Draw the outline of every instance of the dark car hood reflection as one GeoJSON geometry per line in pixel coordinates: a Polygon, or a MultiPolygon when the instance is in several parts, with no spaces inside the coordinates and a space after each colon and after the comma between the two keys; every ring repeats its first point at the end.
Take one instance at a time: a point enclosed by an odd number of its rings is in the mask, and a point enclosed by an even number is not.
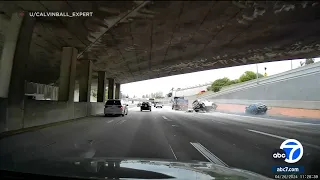
{"type": "Polygon", "coordinates": [[[207,162],[198,162],[194,161],[190,162],[179,162],[158,160],[138,159],[121,159],[99,158],[85,159],[67,158],[69,159],[57,160],[37,160],[20,163],[15,164],[13,167],[1,168],[3,170],[10,170],[20,172],[68,177],[91,178],[116,179],[128,178],[135,179],[250,179],[254,180],[263,179],[269,179],[265,177],[255,173],[238,169],[225,167],[207,162]]]}

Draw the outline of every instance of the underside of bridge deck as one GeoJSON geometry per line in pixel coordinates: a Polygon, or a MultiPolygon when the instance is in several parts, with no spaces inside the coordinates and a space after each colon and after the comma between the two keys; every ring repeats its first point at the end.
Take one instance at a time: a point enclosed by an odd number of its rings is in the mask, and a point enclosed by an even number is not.
{"type": "MultiPolygon", "coordinates": [[[[93,12],[91,17],[36,17],[36,23],[33,34],[27,66],[27,81],[49,84],[58,84],[62,47],[74,47],[78,49],[78,65],[83,61],[91,61],[94,72],[106,71],[106,78],[114,78],[116,83],[126,83],[167,76],[204,70],[271,61],[311,57],[317,57],[320,53],[320,3],[308,1],[282,1],[179,1],[90,1],[8,1],[0,3],[1,26],[0,37],[0,45],[3,46],[7,26],[13,13],[22,11],[26,17],[31,12],[45,12],[49,11],[68,12],[93,12]]],[[[81,75],[81,70],[77,70],[77,76],[81,75]]],[[[97,79],[97,74],[93,72],[93,78],[97,79]]]]}

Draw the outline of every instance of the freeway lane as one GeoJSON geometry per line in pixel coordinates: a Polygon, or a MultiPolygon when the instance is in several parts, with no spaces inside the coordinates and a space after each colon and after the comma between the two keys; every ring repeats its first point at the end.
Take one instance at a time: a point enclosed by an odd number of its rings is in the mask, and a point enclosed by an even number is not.
{"type": "Polygon", "coordinates": [[[295,138],[302,142],[304,146],[304,156],[301,161],[296,164],[305,166],[305,169],[319,174],[319,170],[320,148],[318,139],[320,132],[319,127],[315,126],[297,125],[288,127],[277,123],[269,122],[268,126],[262,125],[253,121],[237,121],[228,119],[228,116],[213,116],[209,114],[193,113],[191,114],[183,112],[177,112],[167,115],[167,118],[172,119],[181,130],[181,136],[189,137],[192,141],[195,139],[227,164],[230,166],[241,168],[256,172],[272,177],[271,168],[274,165],[286,165],[283,163],[275,162],[272,158],[271,154],[275,148],[279,148],[284,139],[281,139],[256,133],[248,130],[255,130],[258,132],[266,132],[271,135],[277,135],[282,137],[295,138]],[[303,142],[308,142],[307,144],[312,146],[308,146],[303,142]],[[311,130],[307,134],[306,130],[311,130]]]}
{"type": "Polygon", "coordinates": [[[5,138],[0,140],[0,166],[8,166],[16,162],[41,158],[50,159],[69,157],[117,157],[140,158],[154,158],[183,161],[197,160],[202,161],[212,161],[221,164],[225,163],[229,166],[248,170],[272,177],[271,167],[278,164],[272,158],[272,151],[280,146],[284,138],[297,138],[304,146],[304,156],[298,165],[304,165],[306,170],[314,174],[320,170],[314,169],[320,163],[315,161],[320,159],[319,147],[320,127],[306,124],[296,124],[290,125],[283,122],[263,122],[257,118],[256,120],[218,113],[208,114],[177,112],[167,108],[159,109],[153,108],[152,112],[140,112],[138,107],[129,108],[129,116],[121,117],[109,117],[97,116],[86,118],[82,120],[58,126],[43,129],[33,132],[29,132],[5,138]]]}

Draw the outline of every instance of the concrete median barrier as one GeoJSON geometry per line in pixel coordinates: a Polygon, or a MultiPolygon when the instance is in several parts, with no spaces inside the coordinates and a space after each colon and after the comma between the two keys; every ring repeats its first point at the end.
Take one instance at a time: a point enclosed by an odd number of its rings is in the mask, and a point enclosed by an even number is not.
{"type": "Polygon", "coordinates": [[[43,101],[31,100],[27,99],[24,104],[23,117],[19,121],[20,126],[13,129],[8,128],[7,123],[11,119],[7,119],[0,131],[0,137],[34,130],[65,123],[74,121],[89,116],[103,113],[104,103],[100,102],[94,102],[90,103],[84,102],[71,102],[49,101],[43,101]]]}

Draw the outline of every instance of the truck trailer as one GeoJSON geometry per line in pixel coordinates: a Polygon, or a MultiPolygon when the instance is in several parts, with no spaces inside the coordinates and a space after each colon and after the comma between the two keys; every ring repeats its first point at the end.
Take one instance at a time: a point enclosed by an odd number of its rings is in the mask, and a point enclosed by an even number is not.
{"type": "Polygon", "coordinates": [[[185,97],[174,97],[173,100],[172,106],[172,110],[180,110],[187,111],[188,109],[188,100],[186,99],[183,98],[185,97]]]}

